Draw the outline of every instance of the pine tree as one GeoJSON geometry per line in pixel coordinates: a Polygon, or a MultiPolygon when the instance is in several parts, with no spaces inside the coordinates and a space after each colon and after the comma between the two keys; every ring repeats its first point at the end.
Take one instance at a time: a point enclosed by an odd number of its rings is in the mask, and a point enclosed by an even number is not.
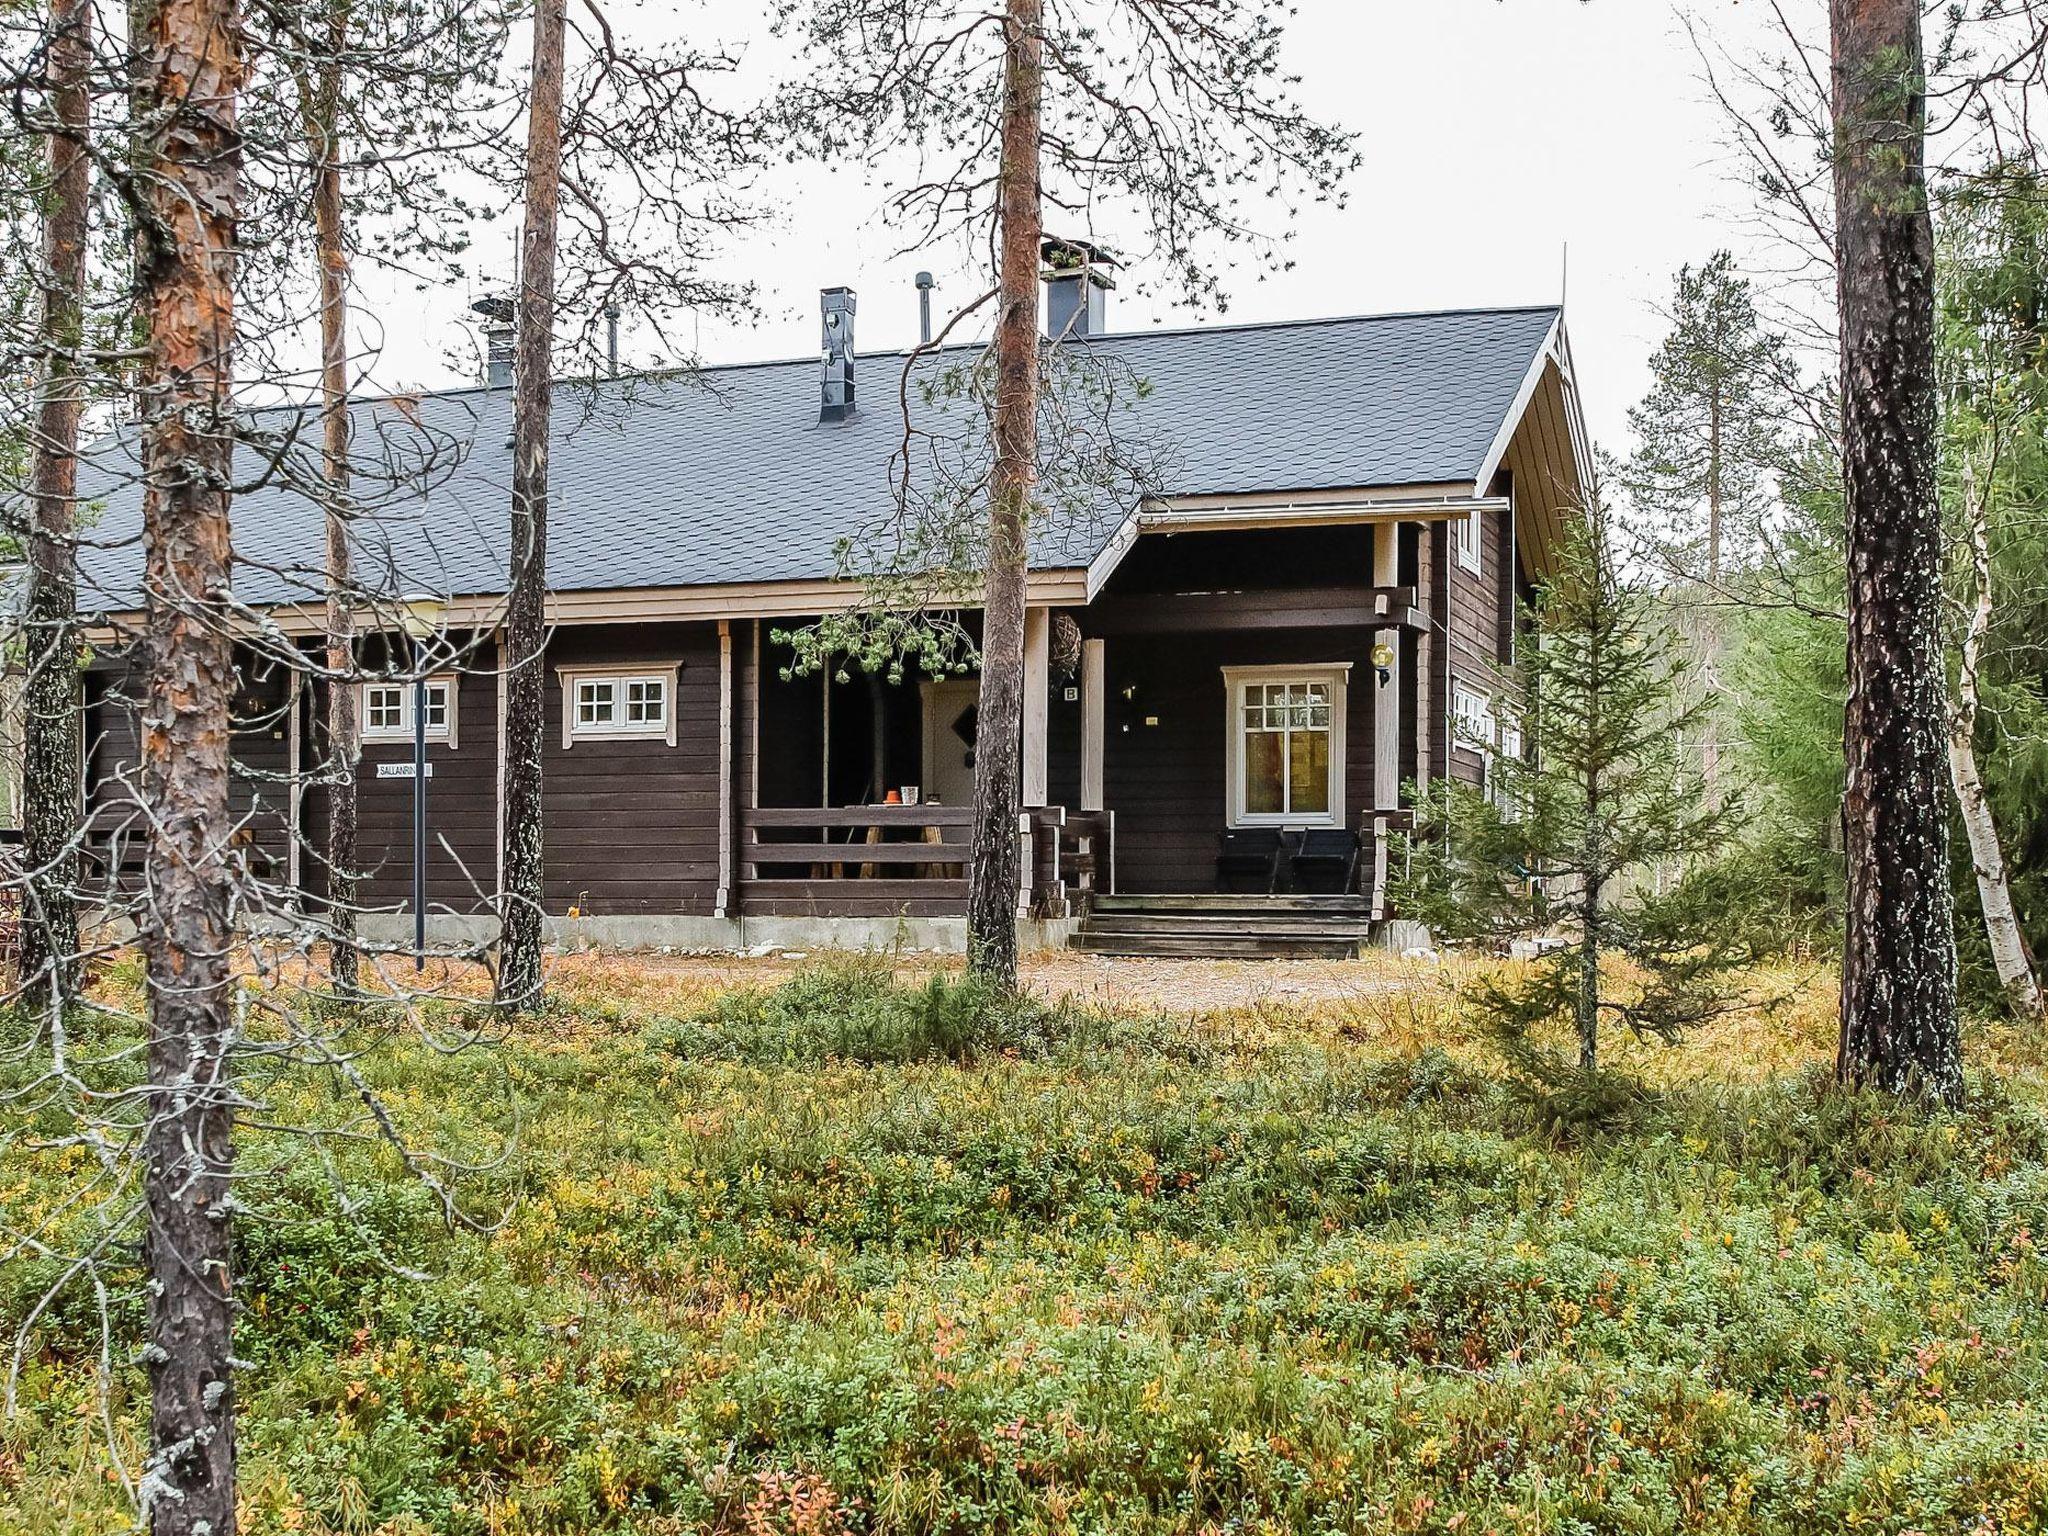
{"type": "Polygon", "coordinates": [[[1706,803],[1683,743],[1700,732],[1711,706],[1688,689],[1689,663],[1659,615],[1653,593],[1622,580],[1598,516],[1574,531],[1530,610],[1531,642],[1522,648],[1503,710],[1519,721],[1524,750],[1496,752],[1485,791],[1447,780],[1435,799],[1441,835],[1418,840],[1413,874],[1399,895],[1405,910],[1448,938],[1494,940],[1558,929],[1564,937],[1529,970],[1482,981],[1472,997],[1519,1065],[1546,1088],[1587,1088],[1600,1080],[1600,1040],[1608,1023],[1668,1041],[1727,1007],[1721,975],[1743,957],[1736,935],[1721,919],[1700,869],[1729,833],[1730,814],[1706,803]],[[1578,1045],[1573,1067],[1534,1042],[1538,1027],[1568,1021],[1578,1045]],[[1661,894],[1649,888],[1647,872],[1668,864],[1694,874],[1661,894]],[[1625,982],[1607,961],[1627,962],[1625,982]]]}
{"type": "Polygon", "coordinates": [[[1926,90],[1921,8],[1914,0],[1831,0],[1836,269],[1841,355],[1842,456],[1848,560],[1848,689],[1845,725],[1844,842],[1848,875],[1838,1075],[1844,1082],[1954,1104],[1963,1091],[1949,841],[1948,715],[1943,656],[1943,550],[1937,479],[1934,240],[1925,180],[1926,90]]]}
{"type": "Polygon", "coordinates": [[[1619,469],[1618,482],[1641,521],[1639,532],[1673,575],[1718,590],[1725,576],[1754,559],[1775,497],[1775,474],[1783,458],[1784,386],[1794,372],[1785,341],[1761,322],[1750,281],[1736,272],[1732,254],[1721,250],[1699,267],[1684,266],[1675,279],[1670,331],[1650,361],[1652,387],[1627,417],[1638,447],[1619,469]]]}
{"type": "Polygon", "coordinates": [[[946,0],[912,7],[896,0],[780,0],[779,13],[809,44],[816,68],[792,97],[792,116],[810,125],[820,153],[916,149],[921,167],[888,206],[925,244],[950,235],[992,253],[990,285],[940,330],[992,304],[995,328],[989,345],[988,472],[956,506],[957,522],[977,524],[983,617],[976,767],[968,923],[970,961],[977,974],[1003,987],[1015,986],[1026,575],[1030,542],[1046,511],[1041,461],[1046,347],[1038,331],[1038,292],[1045,207],[1092,228],[1095,217],[1121,213],[1152,237],[1167,275],[1193,299],[1218,298],[1222,282],[1203,247],[1252,239],[1267,254],[1244,198],[1252,191],[1329,197],[1357,158],[1348,135],[1315,121],[1294,102],[1279,60],[1284,11],[1267,0],[1096,0],[1050,7],[1041,0],[946,0]]]}

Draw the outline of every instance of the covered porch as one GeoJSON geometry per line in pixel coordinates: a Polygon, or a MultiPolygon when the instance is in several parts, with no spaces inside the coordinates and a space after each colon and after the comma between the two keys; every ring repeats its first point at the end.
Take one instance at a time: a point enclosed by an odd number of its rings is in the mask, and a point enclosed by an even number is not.
{"type": "MultiPolygon", "coordinates": [[[[1430,534],[1422,523],[1383,523],[1142,538],[1090,602],[1028,608],[1019,836],[1024,916],[1076,916],[1099,899],[1219,895],[1327,904],[1371,922],[1386,916],[1387,837],[1407,821],[1402,781],[1426,774],[1429,638],[1423,594],[1430,534]],[[1301,569],[1330,573],[1327,585],[1299,586],[1301,569]]],[[[979,681],[797,674],[771,630],[757,640],[755,752],[737,798],[733,909],[742,914],[941,917],[964,916],[979,681]]]]}

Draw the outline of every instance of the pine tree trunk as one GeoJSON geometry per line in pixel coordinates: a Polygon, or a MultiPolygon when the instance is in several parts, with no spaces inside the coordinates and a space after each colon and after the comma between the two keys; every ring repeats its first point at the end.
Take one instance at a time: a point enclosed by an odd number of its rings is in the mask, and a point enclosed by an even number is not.
{"type": "Polygon", "coordinates": [[[58,1007],[79,988],[79,935],[76,894],[83,799],[78,711],[75,546],[76,451],[83,405],[83,383],[77,358],[82,335],[90,194],[89,124],[93,18],[92,0],[52,0],[47,68],[50,105],[60,127],[47,138],[48,189],[43,231],[42,386],[33,461],[27,592],[23,621],[27,648],[24,711],[23,807],[27,877],[21,927],[20,974],[30,995],[58,1007]]]}
{"type": "Polygon", "coordinates": [[[516,1011],[538,1006],[542,988],[544,865],[542,769],[546,568],[552,337],[560,170],[565,21],[562,0],[542,0],[536,9],[520,289],[517,304],[511,571],[501,664],[506,670],[506,754],[502,836],[504,860],[498,987],[499,1004],[516,1011]]]}
{"type": "Polygon", "coordinates": [[[230,1185],[234,1104],[230,957],[233,872],[228,861],[230,703],[234,680],[229,613],[235,251],[241,164],[237,106],[246,66],[238,0],[154,0],[144,34],[142,173],[145,202],[138,280],[148,339],[142,390],[146,608],[143,641],[142,794],[150,825],[145,874],[150,899],[140,921],[149,999],[149,1121],[144,1140],[151,1440],[144,1511],[156,1536],[233,1536],[236,1519],[230,1275],[230,1185]]]}
{"type": "Polygon", "coordinates": [[[1584,880],[1581,908],[1582,940],[1574,1020],[1579,1040],[1579,1066],[1588,1077],[1597,1071],[1600,1000],[1600,966],[1603,943],[1602,910],[1604,883],[1599,871],[1605,864],[1601,825],[1601,786],[1597,769],[1589,769],[1582,841],[1584,880]]]}
{"type": "MultiPolygon", "coordinates": [[[[1704,616],[1702,684],[1710,697],[1720,693],[1719,667],[1721,647],[1719,602],[1721,590],[1724,490],[1723,401],[1717,385],[1709,404],[1708,527],[1708,597],[1710,605],[1704,616]]],[[[1710,713],[1705,720],[1702,738],[1702,778],[1709,804],[1720,804],[1718,718],[1710,713]]]]}
{"type": "Polygon", "coordinates": [[[1041,0],[1008,0],[1005,26],[1006,58],[998,190],[999,308],[994,340],[995,392],[990,512],[974,792],[968,923],[970,965],[976,974],[1006,989],[1015,988],[1017,972],[1017,918],[1020,896],[1019,817],[1028,531],[1036,479],[1039,342],[1038,288],[1042,226],[1039,165],[1043,82],[1041,0]]]}
{"type": "Polygon", "coordinates": [[[1843,1081],[1955,1104],[1962,1093],[1948,845],[1945,684],[1941,640],[1941,528],[1936,494],[1933,237],[1924,177],[1925,102],[1919,4],[1914,0],[1831,0],[1844,476],[1848,551],[1848,688],[1844,822],[1848,883],[1838,1074],[1843,1081]]]}
{"type": "Polygon", "coordinates": [[[2043,998],[2025,936],[2018,920],[1999,834],[1978,768],[1974,746],[1982,652],[1993,614],[1987,498],[1990,488],[1980,486],[1966,462],[1963,477],[1963,492],[1968,509],[1973,593],[1969,621],[1962,641],[1956,705],[1951,718],[1948,741],[1950,773],[1970,849],[1989,948],[2000,984],[2015,1015],[2038,1020],[2043,1015],[2043,998]]]}
{"type": "Polygon", "coordinates": [[[307,140],[317,155],[313,201],[320,290],[323,455],[329,505],[326,519],[325,626],[326,714],[328,795],[324,855],[333,985],[345,997],[360,991],[360,957],[356,942],[359,728],[354,681],[355,652],[350,543],[350,413],[346,330],[349,259],[346,249],[339,135],[341,76],[339,61],[347,46],[348,7],[336,4],[330,16],[329,57],[317,82],[307,140]]]}

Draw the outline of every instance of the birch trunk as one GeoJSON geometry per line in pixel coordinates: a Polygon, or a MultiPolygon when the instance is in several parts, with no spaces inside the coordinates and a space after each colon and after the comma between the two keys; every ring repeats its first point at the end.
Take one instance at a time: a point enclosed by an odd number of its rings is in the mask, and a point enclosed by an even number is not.
{"type": "Polygon", "coordinates": [[[1966,464],[1963,489],[1969,516],[1972,587],[1970,616],[1962,640],[1956,704],[1951,717],[1948,741],[1949,770],[1968,841],[1993,964],[2009,1005],[2017,1016],[2038,1020],[2043,1014],[2042,994],[2025,937],[2017,917],[2001,841],[1978,768],[1974,746],[1982,652],[1993,614],[1987,487],[1980,487],[1966,464]]]}
{"type": "Polygon", "coordinates": [[[1005,18],[1006,57],[998,182],[999,308],[994,340],[995,392],[990,510],[974,792],[968,923],[970,965],[976,974],[1008,990],[1016,985],[1019,870],[1019,765],[1023,712],[1024,638],[1029,526],[1036,479],[1039,342],[1038,288],[1042,226],[1039,161],[1043,91],[1042,0],[1008,0],[1005,18]]]}
{"type": "Polygon", "coordinates": [[[1925,84],[1917,0],[1830,0],[1844,474],[1848,554],[1848,701],[1845,720],[1847,901],[1838,1074],[1843,1081],[1955,1104],[1962,1095],[1952,891],[1949,886],[1945,682],[1941,638],[1941,530],[1935,483],[1936,398],[1933,239],[1924,178],[1925,84]]]}
{"type": "Polygon", "coordinates": [[[345,997],[360,991],[360,957],[356,942],[359,732],[356,692],[350,537],[350,424],[346,321],[350,265],[346,247],[339,125],[342,57],[347,47],[349,7],[336,3],[329,17],[329,57],[309,91],[308,143],[317,156],[313,202],[319,280],[323,454],[329,504],[326,515],[325,616],[326,723],[328,792],[324,855],[333,985],[345,997]]]}
{"type": "Polygon", "coordinates": [[[241,173],[238,102],[246,70],[239,0],[153,0],[144,26],[139,146],[145,202],[138,285],[148,334],[142,393],[146,604],[143,642],[142,791],[150,828],[144,868],[150,898],[140,922],[149,998],[148,1123],[144,1139],[151,1448],[143,1490],[146,1517],[157,1536],[232,1536],[236,1524],[230,1225],[235,1021],[230,1000],[229,711],[233,682],[229,611],[235,248],[241,173]]]}
{"type": "Polygon", "coordinates": [[[502,665],[506,670],[505,765],[502,840],[504,860],[498,987],[499,1004],[518,1012],[538,1005],[542,989],[544,866],[542,771],[546,566],[552,337],[560,171],[565,18],[562,0],[540,0],[536,12],[515,364],[511,563],[502,665]]]}
{"type": "Polygon", "coordinates": [[[88,142],[93,18],[92,0],[52,0],[47,70],[50,105],[58,126],[47,138],[48,198],[42,237],[42,382],[33,460],[25,626],[28,671],[23,694],[23,807],[27,879],[21,931],[20,975],[30,994],[58,1008],[78,990],[80,945],[75,892],[83,799],[78,709],[75,547],[77,447],[84,396],[77,355],[82,339],[90,186],[88,142]]]}

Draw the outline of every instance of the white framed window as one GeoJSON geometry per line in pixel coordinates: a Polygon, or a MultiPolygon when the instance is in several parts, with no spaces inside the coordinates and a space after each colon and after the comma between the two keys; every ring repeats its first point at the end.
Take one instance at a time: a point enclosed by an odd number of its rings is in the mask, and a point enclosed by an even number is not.
{"type": "Polygon", "coordinates": [[[1478,573],[1482,570],[1481,542],[1483,529],[1482,512],[1475,507],[1460,521],[1454,524],[1454,541],[1458,563],[1469,572],[1478,573]]]}
{"type": "MultiPolygon", "coordinates": [[[[1521,761],[1524,756],[1525,745],[1519,716],[1505,709],[1500,712],[1498,727],[1498,758],[1503,761],[1521,761]]],[[[1524,818],[1523,795],[1511,793],[1507,783],[1492,771],[1492,761],[1488,762],[1488,787],[1495,804],[1506,819],[1517,822],[1524,818]]]]}
{"type": "Polygon", "coordinates": [[[1488,696],[1454,680],[1453,687],[1453,745],[1462,750],[1490,756],[1498,745],[1498,725],[1488,696]]]}
{"type": "Polygon", "coordinates": [[[1227,815],[1230,826],[1339,826],[1343,824],[1346,707],[1350,664],[1226,668],[1227,815]]]}
{"type": "MultiPolygon", "coordinates": [[[[414,737],[414,705],[416,690],[413,682],[405,680],[368,681],[360,685],[358,719],[361,738],[367,742],[410,742],[414,737]]],[[[429,678],[425,685],[425,715],[426,737],[430,743],[457,746],[456,678],[449,676],[429,678]]]]}
{"type": "Polygon", "coordinates": [[[560,668],[563,693],[563,745],[565,750],[579,740],[628,738],[660,740],[671,746],[676,745],[675,700],[680,663],[662,665],[586,666],[560,668]]]}

